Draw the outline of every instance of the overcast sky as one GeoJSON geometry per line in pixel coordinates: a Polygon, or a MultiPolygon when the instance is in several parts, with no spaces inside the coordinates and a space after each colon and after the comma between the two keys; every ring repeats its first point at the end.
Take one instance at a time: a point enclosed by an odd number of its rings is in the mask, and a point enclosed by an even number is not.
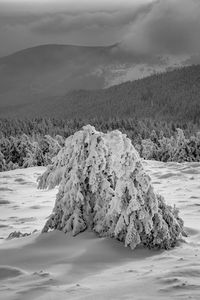
{"type": "Polygon", "coordinates": [[[200,52],[200,0],[132,0],[130,1],[106,0],[0,0],[0,56],[6,55],[25,48],[47,43],[86,45],[110,45],[116,43],[120,43],[121,50],[136,53],[148,53],[155,54],[159,53],[180,54],[191,54],[200,52]]]}

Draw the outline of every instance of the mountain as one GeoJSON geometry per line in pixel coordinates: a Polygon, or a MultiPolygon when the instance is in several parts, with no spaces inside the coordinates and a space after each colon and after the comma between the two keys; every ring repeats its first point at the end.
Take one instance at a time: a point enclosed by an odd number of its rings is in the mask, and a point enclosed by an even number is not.
{"type": "Polygon", "coordinates": [[[75,89],[86,89],[90,90],[103,88],[126,81],[146,76],[156,71],[163,71],[172,64],[173,68],[177,64],[168,57],[159,57],[153,61],[141,55],[135,55],[122,50],[119,43],[111,46],[101,47],[73,46],[74,45],[44,45],[31,48],[20,51],[8,56],[0,58],[0,109],[3,114],[8,112],[13,113],[30,105],[38,101],[42,103],[47,99],[57,96],[62,96],[75,89]]]}
{"type": "Polygon", "coordinates": [[[200,65],[196,65],[154,75],[143,79],[127,82],[104,89],[90,90],[78,90],[70,91],[64,95],[48,97],[42,101],[36,99],[35,102],[16,107],[15,110],[5,109],[0,112],[0,117],[42,117],[77,118],[91,118],[96,117],[106,119],[116,117],[131,118],[152,118],[164,120],[184,121],[186,122],[191,121],[195,123],[200,123],[200,65]]]}
{"type": "Polygon", "coordinates": [[[105,81],[103,72],[98,71],[99,66],[103,67],[110,61],[111,64],[110,54],[113,47],[89,47],[75,46],[53,45],[45,45],[23,50],[7,57],[0,58],[0,102],[1,106],[8,105],[12,105],[16,106],[29,103],[37,99],[41,99],[49,96],[65,94],[69,89],[82,88],[90,89],[93,88],[100,88],[104,86],[105,81]]]}

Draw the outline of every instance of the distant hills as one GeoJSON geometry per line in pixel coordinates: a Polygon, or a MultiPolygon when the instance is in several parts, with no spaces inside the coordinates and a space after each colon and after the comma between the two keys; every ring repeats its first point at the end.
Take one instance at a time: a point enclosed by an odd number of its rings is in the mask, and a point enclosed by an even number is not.
{"type": "MultiPolygon", "coordinates": [[[[0,58],[0,107],[1,113],[14,112],[28,107],[30,103],[42,102],[49,98],[66,95],[69,91],[83,89],[89,90],[100,89],[130,80],[147,76],[156,71],[164,70],[170,66],[169,58],[158,57],[152,61],[143,55],[129,53],[121,49],[119,44],[103,47],[97,47],[65,45],[43,45],[26,49],[5,57],[0,58]]],[[[172,66],[176,65],[173,60],[172,66]]]]}
{"type": "Polygon", "coordinates": [[[114,55],[110,55],[115,45],[108,47],[89,47],[81,46],[59,45],[44,45],[37,47],[26,49],[9,56],[0,58],[0,107],[24,105],[45,97],[65,94],[67,91],[75,89],[90,89],[101,88],[105,86],[106,75],[104,69],[119,60],[114,55]]]}
{"type": "Polygon", "coordinates": [[[121,56],[117,49],[117,45],[106,47],[85,47],[54,45],[47,45],[24,50],[0,59],[0,117],[15,117],[19,118],[32,117],[86,118],[97,117],[106,118],[119,117],[158,118],[168,120],[175,120],[200,122],[200,65],[185,67],[133,81],[123,83],[106,88],[113,80],[114,73],[121,64],[127,65],[132,63],[130,56],[121,56]]]}
{"type": "Polygon", "coordinates": [[[30,117],[43,116],[47,117],[84,118],[99,117],[103,118],[122,117],[126,118],[128,117],[147,118],[149,117],[157,119],[191,121],[196,123],[200,122],[200,65],[183,68],[161,74],[154,75],[143,79],[124,83],[106,89],[90,90],[79,90],[71,91],[63,96],[52,96],[42,102],[36,99],[34,103],[19,106],[12,110],[7,109],[1,110],[0,115],[2,117],[8,116],[13,117],[30,117]]]}

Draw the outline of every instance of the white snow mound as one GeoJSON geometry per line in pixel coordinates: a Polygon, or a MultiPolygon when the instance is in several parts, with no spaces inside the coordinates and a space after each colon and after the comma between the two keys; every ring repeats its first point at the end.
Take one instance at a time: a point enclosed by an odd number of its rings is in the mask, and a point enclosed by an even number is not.
{"type": "Polygon", "coordinates": [[[59,184],[59,189],[53,211],[43,229],[43,233],[51,229],[56,229],[66,232],[72,232],[74,236],[88,229],[95,231],[100,236],[108,236],[124,242],[125,246],[130,246],[133,250],[137,245],[141,245],[151,248],[163,248],[168,249],[175,246],[177,240],[180,238],[183,231],[183,221],[178,215],[178,211],[174,208],[165,204],[163,197],[155,193],[151,183],[150,177],[145,173],[139,154],[126,136],[117,130],[105,134],[100,132],[96,131],[94,127],[88,125],[73,135],[66,139],[65,145],[54,159],[53,164],[48,167],[46,171],[39,179],[39,188],[53,188],[59,184]]]}

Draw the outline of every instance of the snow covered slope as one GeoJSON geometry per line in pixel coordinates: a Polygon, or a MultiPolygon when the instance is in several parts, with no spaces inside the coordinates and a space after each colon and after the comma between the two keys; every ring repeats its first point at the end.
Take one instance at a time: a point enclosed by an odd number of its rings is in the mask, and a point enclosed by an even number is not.
{"type": "MultiPolygon", "coordinates": [[[[200,273],[200,163],[164,163],[152,161],[144,161],[143,165],[152,179],[152,183],[156,191],[163,195],[170,204],[176,204],[180,210],[180,215],[184,220],[189,237],[175,249],[168,251],[152,251],[139,248],[133,251],[128,248],[124,248],[123,244],[116,241],[104,238],[97,238],[93,232],[86,232],[75,237],[67,236],[63,233],[58,231],[47,233],[41,236],[37,233],[25,238],[16,239],[9,241],[3,241],[0,246],[0,299],[24,300],[41,299],[117,299],[151,300],[170,299],[200,299],[200,285],[199,281],[200,273]]],[[[53,208],[56,190],[42,191],[36,189],[36,179],[38,175],[44,172],[44,168],[37,168],[21,169],[0,173],[0,237],[6,237],[11,231],[18,230],[25,232],[31,232],[35,229],[42,229],[46,218],[53,208]]]]}
{"type": "Polygon", "coordinates": [[[51,212],[57,189],[50,191],[42,191],[37,189],[37,180],[38,176],[45,171],[46,167],[34,167],[30,168],[24,169],[19,169],[0,173],[0,243],[4,237],[5,239],[11,232],[16,231],[26,232],[29,233],[35,230],[41,230],[45,219],[51,212]]]}

